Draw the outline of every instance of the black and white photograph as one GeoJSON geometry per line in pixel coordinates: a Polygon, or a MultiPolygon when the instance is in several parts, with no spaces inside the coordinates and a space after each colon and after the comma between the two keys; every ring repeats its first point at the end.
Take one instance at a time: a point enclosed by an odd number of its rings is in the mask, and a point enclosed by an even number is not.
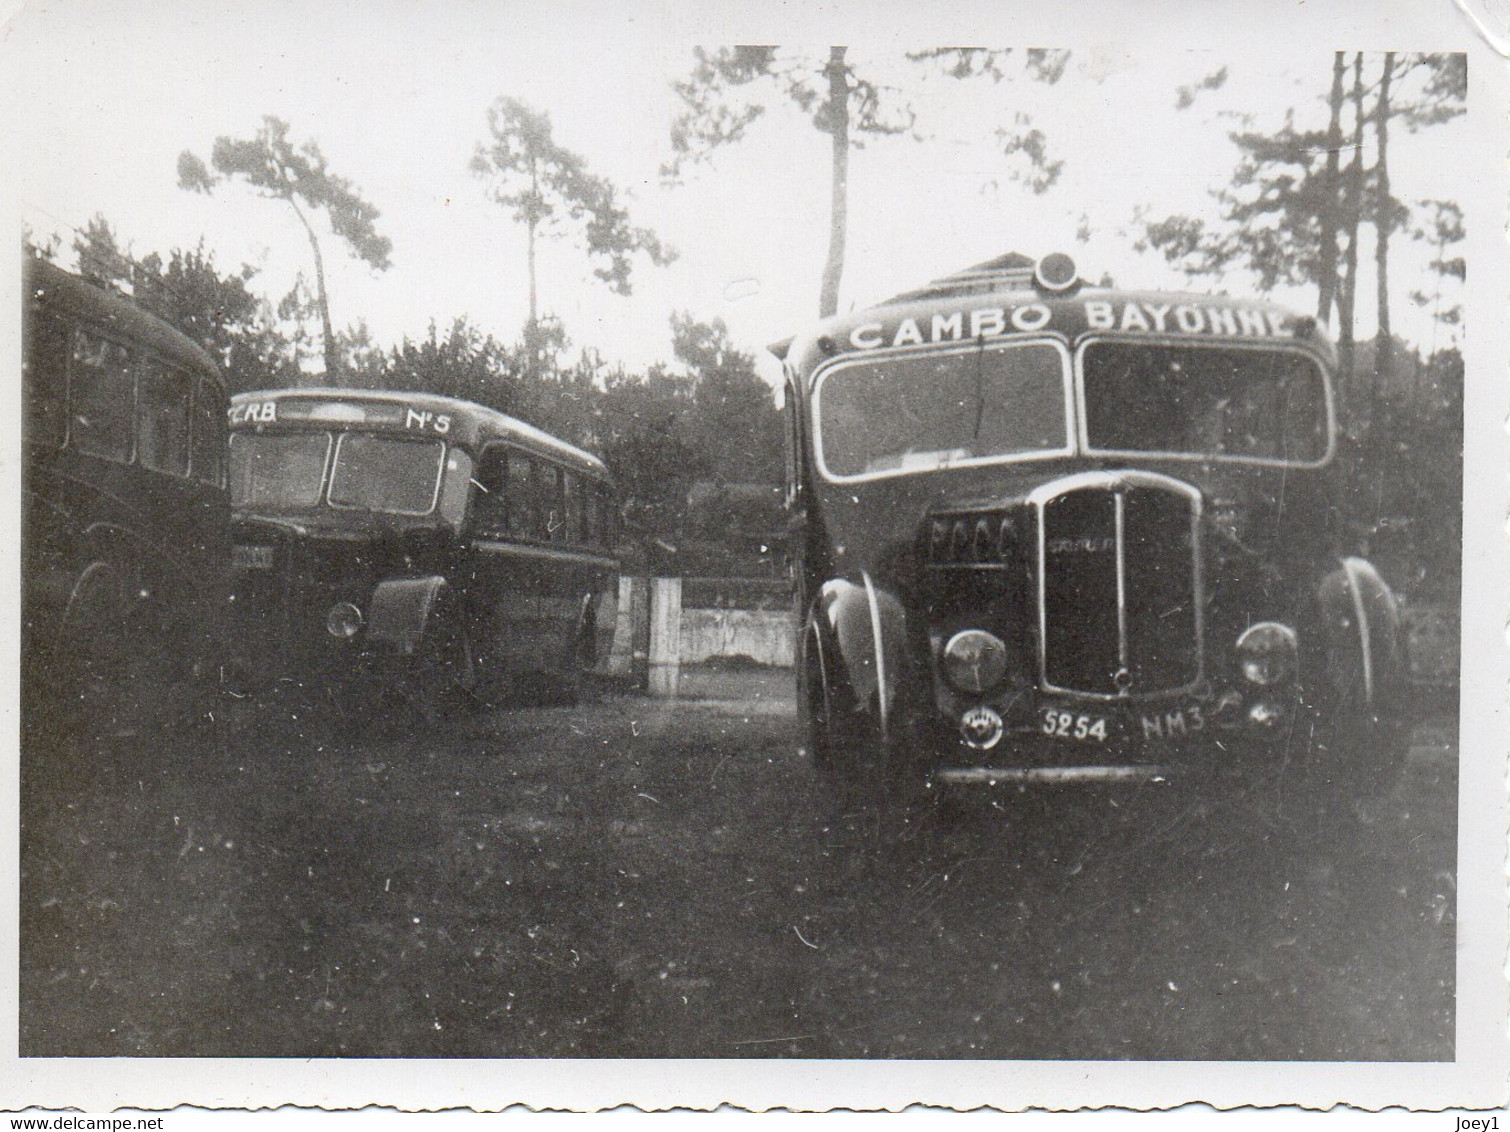
{"type": "Polygon", "coordinates": [[[12,573],[5,793],[4,1107],[254,1105],[848,1108],[1331,1104],[1490,1107],[1505,1103],[1506,273],[1506,28],[1480,3],[1074,3],[1035,15],[968,3],[815,5],[811,12],[593,1],[206,5],[44,0],[0,12],[0,63],[9,87],[2,343],[14,380],[5,455],[12,573]]]}

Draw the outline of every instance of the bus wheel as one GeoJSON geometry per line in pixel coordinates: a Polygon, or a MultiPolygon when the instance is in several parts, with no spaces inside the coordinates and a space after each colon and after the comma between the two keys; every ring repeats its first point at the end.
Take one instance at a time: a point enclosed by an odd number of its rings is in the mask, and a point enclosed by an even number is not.
{"type": "Polygon", "coordinates": [[[594,617],[590,609],[581,620],[558,679],[551,681],[543,698],[545,703],[560,706],[575,706],[580,702],[589,676],[596,664],[596,642],[594,617]]]}
{"type": "Polygon", "coordinates": [[[817,764],[827,787],[831,829],[847,847],[859,852],[871,865],[915,853],[932,821],[933,798],[917,758],[918,746],[905,716],[893,718],[884,733],[874,713],[855,713],[848,715],[829,715],[818,741],[826,756],[817,764]]]}
{"type": "Polygon", "coordinates": [[[463,619],[442,612],[442,619],[425,633],[407,671],[401,679],[401,690],[420,721],[427,727],[435,727],[467,709],[478,686],[478,665],[472,640],[463,619]]]}
{"type": "Polygon", "coordinates": [[[597,651],[596,614],[590,607],[582,621],[574,654],[574,660],[577,667],[583,673],[590,672],[596,668],[598,661],[597,651]]]}
{"type": "Polygon", "coordinates": [[[800,689],[805,739],[814,774],[820,789],[830,793],[839,787],[834,779],[833,746],[830,731],[831,710],[829,688],[823,670],[816,629],[809,631],[808,646],[804,652],[800,689]]]}
{"type": "Polygon", "coordinates": [[[130,621],[125,579],[109,563],[97,561],[92,563],[83,571],[73,587],[59,629],[59,646],[57,651],[73,668],[76,675],[85,680],[117,680],[124,669],[129,647],[125,632],[130,621]]]}
{"type": "Polygon", "coordinates": [[[97,560],[84,569],[75,583],[60,621],[52,654],[55,659],[55,682],[49,696],[64,712],[58,722],[68,728],[72,723],[89,731],[102,732],[116,726],[116,717],[129,698],[127,684],[133,645],[128,581],[113,564],[97,560]]]}
{"type": "Polygon", "coordinates": [[[554,707],[573,707],[580,702],[587,674],[591,671],[596,647],[590,615],[585,615],[578,623],[569,640],[558,652],[558,662],[523,676],[518,686],[522,691],[524,701],[531,706],[554,707]]]}

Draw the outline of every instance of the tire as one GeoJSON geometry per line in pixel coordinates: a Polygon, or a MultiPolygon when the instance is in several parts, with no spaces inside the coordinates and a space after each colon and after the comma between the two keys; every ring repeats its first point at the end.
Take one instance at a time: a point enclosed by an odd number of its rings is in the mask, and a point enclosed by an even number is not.
{"type": "Polygon", "coordinates": [[[1405,705],[1408,701],[1406,644],[1393,598],[1384,582],[1368,564],[1346,559],[1343,564],[1350,593],[1350,605],[1334,618],[1319,679],[1312,689],[1312,740],[1307,766],[1314,803],[1323,818],[1342,822],[1361,817],[1359,806],[1380,801],[1395,789],[1403,775],[1411,735],[1405,705]]]}
{"type": "Polygon", "coordinates": [[[921,746],[910,715],[894,710],[884,734],[874,711],[831,714],[822,721],[822,733],[814,747],[827,753],[814,761],[827,797],[831,828],[840,833],[847,845],[864,856],[872,866],[910,861],[926,851],[928,838],[937,825],[934,803],[919,757],[921,746]]]}
{"type": "Polygon", "coordinates": [[[53,654],[61,659],[62,676],[76,684],[98,681],[118,681],[124,677],[129,653],[128,633],[132,619],[126,577],[108,562],[95,561],[85,568],[76,581],[63,614],[53,654]]]}
{"type": "Polygon", "coordinates": [[[122,570],[105,560],[90,563],[76,579],[43,663],[36,665],[33,702],[37,726],[66,735],[92,739],[109,733],[121,726],[132,703],[133,627],[130,579],[122,570]]]}
{"type": "Polygon", "coordinates": [[[419,722],[427,728],[436,728],[455,715],[468,713],[479,684],[476,653],[466,623],[457,606],[442,606],[433,616],[439,616],[432,626],[427,626],[415,655],[405,664],[398,681],[398,690],[408,702],[419,722]]]}
{"type": "Polygon", "coordinates": [[[527,702],[538,706],[573,707],[578,705],[592,685],[598,658],[595,613],[589,601],[584,601],[579,620],[567,645],[563,650],[561,662],[553,668],[531,674],[524,682],[527,702]]]}

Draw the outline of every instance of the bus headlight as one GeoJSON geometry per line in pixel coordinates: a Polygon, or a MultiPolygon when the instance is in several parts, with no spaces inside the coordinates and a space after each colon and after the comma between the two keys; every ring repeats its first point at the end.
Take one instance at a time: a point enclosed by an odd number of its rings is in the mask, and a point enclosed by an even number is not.
{"type": "Polygon", "coordinates": [[[354,604],[347,602],[338,602],[329,609],[326,618],[326,630],[335,638],[345,640],[352,638],[361,630],[364,620],[360,609],[354,604]]]}
{"type": "Polygon", "coordinates": [[[1298,644],[1296,632],[1288,626],[1275,622],[1261,622],[1251,626],[1240,635],[1236,645],[1243,677],[1252,684],[1267,687],[1278,684],[1293,677],[1296,671],[1298,655],[1298,644]]]}
{"type": "Polygon", "coordinates": [[[960,691],[979,694],[994,688],[1003,680],[1007,666],[1006,647],[999,638],[988,632],[971,629],[956,633],[946,644],[943,651],[943,666],[948,683],[960,691]]]}

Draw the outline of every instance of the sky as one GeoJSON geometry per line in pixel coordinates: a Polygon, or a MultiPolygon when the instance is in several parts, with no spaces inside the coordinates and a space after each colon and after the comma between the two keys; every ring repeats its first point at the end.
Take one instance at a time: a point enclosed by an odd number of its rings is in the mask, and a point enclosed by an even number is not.
{"type": "MultiPolygon", "coordinates": [[[[690,71],[694,43],[720,44],[763,29],[711,18],[721,6],[567,3],[172,4],[47,0],[22,7],[0,43],[29,111],[12,128],[10,182],[22,220],[41,236],[58,233],[66,250],[75,229],[102,213],[137,257],[204,242],[223,271],[248,263],[260,269],[253,288],[276,300],[310,264],[308,243],[290,210],[232,183],[205,197],[176,188],[176,158],[185,148],[207,158],[217,135],[250,136],[268,113],[289,121],[295,140],[316,140],[331,166],[380,209],[379,231],[393,239],[392,269],[376,273],[327,235],[323,245],[336,327],[365,321],[377,343],[390,345],[460,316],[507,341],[516,340],[528,310],[524,231],[467,170],[491,101],[507,94],[548,113],[558,140],[622,190],[634,224],[651,228],[679,254],[667,269],[636,258],[631,297],[610,293],[571,236],[540,246],[541,312],[559,315],[573,344],[635,368],[671,359],[670,313],[724,319],[737,346],[754,354],[814,321],[828,228],[828,139],[779,100],[743,139],[669,188],[659,178],[679,104],[671,85],[690,71]]],[[[1331,55],[1306,28],[1269,20],[1246,34],[1232,5],[1128,7],[1128,12],[1201,12],[1220,42],[1151,33],[1144,20],[1089,36],[1071,20],[1059,29],[1074,53],[1059,85],[949,79],[903,59],[905,51],[957,40],[934,19],[946,6],[874,4],[873,12],[907,12],[909,20],[864,29],[849,53],[860,71],[906,89],[923,138],[874,139],[851,155],[849,245],[840,310],[863,305],[1006,251],[1069,251],[1092,280],[1108,273],[1123,286],[1249,290],[1244,278],[1191,284],[1156,256],[1134,252],[1128,230],[1136,209],[1214,215],[1213,192],[1227,182],[1238,154],[1226,137],[1238,110],[1271,129],[1292,109],[1300,124],[1323,124],[1331,55]],[[1065,168],[1053,190],[1036,196],[1012,175],[1022,166],[1000,152],[993,133],[1026,112],[1065,168]],[[1179,112],[1175,90],[1226,66],[1228,83],[1179,112]]],[[[1453,154],[1464,142],[1462,122],[1391,139],[1393,189],[1404,200],[1455,196],[1453,154]]],[[[1427,347],[1432,323],[1405,296],[1423,284],[1428,249],[1400,238],[1392,245],[1396,331],[1427,347]]],[[[827,53],[821,20],[807,30],[815,70],[827,53]]],[[[1312,292],[1276,293],[1303,310],[1315,306],[1312,292]]],[[[1359,336],[1373,333],[1372,304],[1362,303],[1359,336]]]]}

